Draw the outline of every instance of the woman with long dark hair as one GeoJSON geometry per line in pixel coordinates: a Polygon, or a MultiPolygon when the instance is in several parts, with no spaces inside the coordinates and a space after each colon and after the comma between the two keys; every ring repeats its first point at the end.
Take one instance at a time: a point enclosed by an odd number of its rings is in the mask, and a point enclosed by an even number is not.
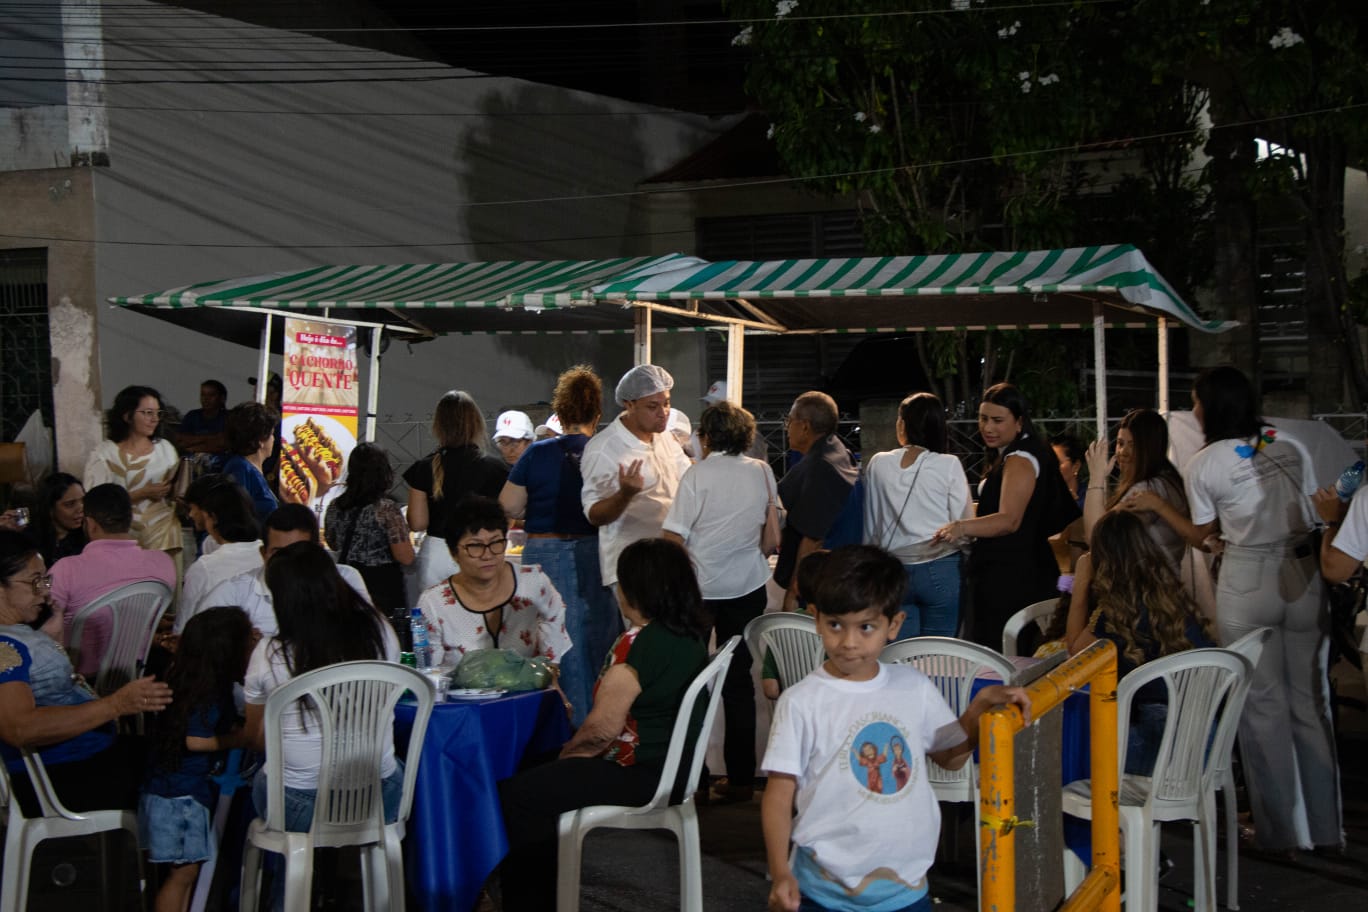
{"type": "Polygon", "coordinates": [[[988,453],[987,473],[980,483],[977,516],[971,519],[958,519],[939,528],[934,539],[938,542],[957,542],[967,538],[974,539],[968,565],[971,601],[969,639],[992,648],[1000,647],[1002,630],[1010,616],[1031,603],[1055,597],[1059,568],[1048,540],[1080,515],[1057,468],[1057,456],[1033,428],[1025,396],[1012,384],[998,383],[984,392],[978,413],[980,434],[988,453]]]}
{"type": "Polygon", "coordinates": [[[170,499],[171,482],[179,465],[179,458],[174,446],[160,436],[163,413],[162,397],[154,388],[143,386],[129,386],[120,391],[106,415],[108,437],[91,452],[84,469],[84,485],[88,489],[102,483],[114,483],[126,488],[133,503],[132,533],[144,549],[166,551],[176,563],[178,576],[182,572],[181,553],[183,542],[181,525],[170,499]]]}
{"type": "Polygon", "coordinates": [[[508,466],[502,459],[487,452],[488,436],[485,419],[477,403],[469,394],[459,390],[450,390],[441,397],[434,411],[431,432],[439,446],[435,451],[411,465],[402,475],[409,488],[407,522],[413,531],[426,533],[408,582],[408,601],[413,605],[421,592],[455,573],[457,569],[447,546],[449,513],[469,494],[497,498],[508,476],[508,466]]]}
{"type": "Polygon", "coordinates": [[[572,724],[581,725],[590,707],[594,682],[608,651],[623,627],[617,606],[603,584],[599,559],[598,528],[588,521],[581,501],[582,477],[579,465],[586,445],[595,433],[602,410],[602,380],[586,365],[577,365],[559,374],[551,405],[561,424],[562,435],[533,443],[511,471],[498,499],[510,518],[523,518],[527,539],[522,560],[524,566],[540,566],[564,601],[564,626],[575,647],[561,658],[560,686],[572,706],[572,724]]]}
{"type": "Polygon", "coordinates": [[[1257,393],[1248,378],[1233,366],[1202,370],[1193,389],[1193,410],[1206,442],[1185,467],[1190,520],[1153,492],[1133,492],[1121,503],[1126,509],[1155,512],[1195,547],[1205,547],[1209,537],[1220,535],[1222,555],[1216,586],[1217,623],[1221,641],[1227,644],[1260,627],[1273,629],[1256,668],[1240,725],[1240,746],[1260,849],[1290,855],[1308,845],[1337,849],[1344,844],[1337,763],[1330,710],[1326,661],[1328,641],[1323,585],[1311,533],[1316,522],[1309,497],[1316,492],[1311,460],[1302,445],[1259,418],[1257,393]]]}
{"type": "MultiPolygon", "coordinates": [[[[266,564],[266,578],[279,628],[277,635],[256,645],[245,677],[246,729],[250,743],[259,750],[265,746],[264,709],[271,692],[294,677],[332,664],[358,660],[399,660],[399,641],[388,623],[341,578],[330,555],[318,543],[298,542],[276,552],[266,564]]],[[[283,771],[286,801],[286,830],[307,831],[312,821],[321,753],[320,723],[310,719],[311,710],[300,701],[283,714],[283,771]]],[[[394,757],[392,735],[388,735],[382,765],[384,803],[387,822],[396,819],[402,783],[402,767],[394,757]]],[[[253,796],[258,813],[265,814],[267,786],[264,768],[254,781],[253,796]]]]}
{"type": "MultiPolygon", "coordinates": [[[[1090,537],[1095,526],[1105,513],[1116,510],[1131,492],[1150,492],[1163,499],[1177,512],[1186,518],[1189,512],[1182,476],[1168,457],[1168,425],[1160,414],[1150,409],[1136,409],[1125,414],[1118,428],[1114,455],[1108,458],[1106,440],[1097,440],[1087,448],[1089,471],[1088,497],[1084,505],[1084,537],[1090,537]],[[1115,487],[1108,493],[1107,480],[1115,469],[1119,469],[1120,477],[1115,487]]],[[[1145,518],[1149,534],[1165,553],[1176,570],[1181,564],[1187,544],[1181,533],[1154,513],[1145,513],[1145,518]]]]}
{"type": "Polygon", "coordinates": [[[349,458],[345,490],[330,504],[326,514],[324,529],[329,547],[338,553],[338,562],[355,568],[361,575],[376,607],[401,631],[408,627],[408,606],[403,577],[403,567],[413,564],[415,556],[408,525],[398,505],[388,494],[395,480],[387,451],[372,443],[360,443],[353,449],[349,458]]]}
{"type": "Polygon", "coordinates": [[[37,544],[46,565],[50,567],[55,561],[64,557],[81,553],[88,539],[84,529],[84,516],[83,499],[85,490],[79,479],[67,473],[57,472],[46,477],[39,487],[38,501],[28,532],[37,544]]]}
{"type": "MultiPolygon", "coordinates": [[[[1091,550],[1080,559],[1076,572],[1066,634],[1070,654],[1075,654],[1098,639],[1110,639],[1117,647],[1118,677],[1123,677],[1145,663],[1177,652],[1214,645],[1205,619],[1200,616],[1195,602],[1178,582],[1175,567],[1149,533],[1146,523],[1135,513],[1115,510],[1102,517],[1093,532],[1091,550]]],[[[1152,770],[1164,729],[1168,696],[1161,681],[1145,686],[1132,704],[1126,763],[1126,772],[1145,775],[1152,770]]]]}
{"type": "Polygon", "coordinates": [[[59,799],[72,811],[135,807],[145,751],[131,740],[117,736],[115,722],[123,716],[162,710],[171,700],[171,689],[150,676],[134,680],[104,698],[97,697],[75,671],[66,653],[52,637],[31,627],[48,602],[52,581],[32,540],[22,533],[0,529],[0,755],[7,766],[14,793],[27,818],[42,814],[18,750],[30,749],[40,756],[59,799]]]}
{"type": "Polygon", "coordinates": [[[942,402],[931,393],[921,392],[906,397],[900,405],[895,431],[901,449],[873,455],[865,467],[864,543],[879,546],[899,559],[908,575],[908,585],[901,608],[907,614],[898,639],[923,635],[955,636],[959,621],[961,578],[961,552],[952,542],[935,540],[936,531],[945,524],[972,516],[972,504],[968,483],[959,459],[947,452],[947,426],[942,402]]]}
{"type": "Polygon", "coordinates": [[[642,805],[650,800],[659,782],[670,737],[686,689],[706,664],[709,623],[704,613],[701,593],[687,553],[678,544],[662,539],[642,539],[625,547],[617,564],[617,595],[622,612],[631,626],[615,643],[595,688],[593,709],[554,762],[525,771],[501,783],[500,791],[510,850],[501,868],[504,907],[507,912],[541,912],[555,907],[557,823],[561,812],[597,804],[642,805]]]}

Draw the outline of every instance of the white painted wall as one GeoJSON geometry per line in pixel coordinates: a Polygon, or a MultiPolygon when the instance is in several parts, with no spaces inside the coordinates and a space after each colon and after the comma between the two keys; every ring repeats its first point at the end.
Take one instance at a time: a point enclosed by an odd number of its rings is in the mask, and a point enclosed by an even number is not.
{"type": "MultiPolygon", "coordinates": [[[[449,77],[437,81],[265,84],[111,84],[108,89],[110,166],[96,170],[97,296],[143,293],[201,281],[330,263],[375,263],[611,256],[686,251],[693,245],[692,212],[675,197],[666,211],[652,211],[652,199],[621,194],[707,143],[726,123],[513,79],[489,77],[153,4],[129,5],[105,11],[105,58],[109,78],[169,78],[159,67],[191,63],[174,78],[193,78],[196,65],[222,79],[377,77],[449,77]],[[238,72],[223,72],[223,60],[252,61],[238,72]],[[155,20],[131,16],[138,7],[155,8],[155,20]],[[343,61],[372,70],[336,69],[343,61]]],[[[490,412],[503,404],[548,399],[557,371],[585,359],[598,367],[610,386],[630,362],[630,336],[554,337],[452,337],[408,348],[397,340],[384,358],[380,414],[426,416],[443,390],[464,387],[490,412]]],[[[200,380],[216,376],[228,385],[231,402],[251,395],[245,378],[256,373],[256,352],[120,309],[101,307],[99,325],[104,400],[131,382],[155,385],[182,410],[194,406],[200,380]]],[[[676,374],[682,401],[702,395],[700,335],[659,337],[657,360],[676,374]]]]}

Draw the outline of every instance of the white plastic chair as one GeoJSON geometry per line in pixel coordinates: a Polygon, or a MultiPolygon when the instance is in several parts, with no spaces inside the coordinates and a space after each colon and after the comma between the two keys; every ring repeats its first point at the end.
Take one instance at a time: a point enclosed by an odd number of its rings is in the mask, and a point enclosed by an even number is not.
{"type": "Polygon", "coordinates": [[[817,631],[814,618],[808,615],[791,612],[772,612],[755,617],[746,625],[743,634],[748,649],[753,659],[760,662],[768,648],[772,653],[778,670],[780,687],[787,689],[821,664],[825,657],[821,638],[817,631]]]}
{"type": "MultiPolygon", "coordinates": [[[[1151,776],[1120,774],[1119,804],[1127,894],[1125,898],[1127,912],[1155,912],[1158,907],[1157,870],[1161,822],[1192,820],[1199,826],[1194,848],[1194,907],[1197,912],[1215,912],[1214,868],[1206,840],[1215,836],[1208,822],[1214,815],[1214,787],[1219,754],[1230,749],[1253,669],[1245,657],[1225,649],[1196,649],[1176,653],[1142,665],[1120,681],[1117,693],[1119,770],[1124,771],[1131,705],[1137,692],[1147,683],[1163,680],[1168,692],[1168,708],[1164,732],[1151,776]]],[[[1062,806],[1065,813],[1090,820],[1091,783],[1087,779],[1064,786],[1062,806]]],[[[1066,892],[1071,892],[1082,879],[1082,865],[1070,850],[1064,850],[1066,892]]]]}
{"type": "Polygon", "coordinates": [[[80,645],[85,624],[98,611],[108,608],[111,616],[109,637],[94,684],[95,691],[102,696],[107,695],[140,675],[161,618],[173,598],[173,592],[161,582],[149,580],[125,585],[96,599],[80,609],[74,618],[71,639],[68,648],[74,666],[79,666],[80,645]]]}
{"type": "MultiPolygon", "coordinates": [[[[1227,881],[1227,908],[1238,911],[1238,813],[1236,788],[1232,767],[1233,744],[1214,748],[1211,760],[1214,770],[1215,789],[1222,793],[1226,839],[1227,881]]],[[[1243,656],[1250,662],[1251,672],[1257,667],[1266,643],[1273,633],[1272,628],[1260,627],[1224,647],[1243,656]]],[[[1208,861],[1214,873],[1216,861],[1216,831],[1213,825],[1208,844],[1208,861]]],[[[1213,790],[1208,796],[1212,803],[1208,809],[1208,821],[1215,822],[1215,795],[1213,790]]],[[[1229,727],[1229,737],[1234,739],[1238,727],[1238,723],[1229,727]]]]}
{"type": "Polygon", "coordinates": [[[1004,626],[1002,638],[1002,655],[1007,656],[1018,656],[1018,640],[1022,631],[1031,623],[1035,623],[1040,632],[1044,633],[1048,620],[1052,617],[1059,603],[1058,597],[1032,603],[1011,616],[1004,626]]]}
{"type": "MultiPolygon", "coordinates": [[[[134,811],[116,809],[75,812],[68,810],[59,799],[47,775],[41,757],[25,749],[23,759],[41,810],[41,817],[26,817],[13,790],[7,769],[0,762],[0,798],[6,806],[6,832],[3,867],[3,879],[0,883],[0,910],[23,910],[27,908],[30,873],[34,851],[44,840],[84,836],[125,829],[133,840],[140,867],[142,855],[138,848],[137,816],[134,811]]],[[[140,894],[144,882],[140,872],[140,894]]]]}
{"type": "MultiPolygon", "coordinates": [[[[971,703],[974,681],[986,672],[996,674],[1005,685],[1012,682],[1015,668],[1009,660],[985,646],[950,637],[915,637],[890,643],[882,651],[880,661],[891,664],[910,664],[931,679],[955,715],[961,716],[971,703]]],[[[971,802],[974,809],[975,827],[976,885],[981,881],[980,830],[978,823],[979,786],[976,765],[972,760],[957,770],[948,770],[927,758],[926,765],[928,779],[938,801],[956,803],[971,802]]]]}
{"type": "Polygon", "coordinates": [[[422,745],[436,694],[432,682],[413,669],[386,661],[352,661],[329,666],[295,677],[271,693],[265,706],[267,816],[250,824],[244,851],[240,903],[241,912],[256,912],[259,899],[262,850],[283,854],[285,861],[285,912],[308,912],[312,886],[313,849],[322,847],[361,846],[365,909],[404,911],[405,899],[401,846],[410,809],[422,745]],[[313,821],[308,832],[285,832],[281,716],[295,701],[303,699],[317,711],[308,713],[308,724],[320,726],[323,744],[313,821]],[[381,788],[381,763],[385,736],[394,726],[394,706],[407,689],[417,697],[417,710],[408,748],[401,801],[396,822],[386,825],[381,788]]]}
{"type": "Polygon", "coordinates": [[[579,912],[582,843],[587,833],[596,828],[667,829],[674,833],[679,843],[680,887],[680,908],[685,912],[703,912],[701,858],[697,815],[692,792],[701,772],[709,735],[720,702],[721,684],[741,636],[733,636],[718,651],[685,691],[671,736],[666,759],[654,797],[648,804],[638,807],[599,805],[562,813],[559,818],[557,912],[579,912]],[[701,729],[693,739],[691,755],[685,758],[691,720],[704,687],[710,689],[701,729]],[[669,804],[676,782],[685,783],[685,796],[681,804],[669,804]],[[688,765],[682,780],[677,774],[686,760],[688,765]]]}

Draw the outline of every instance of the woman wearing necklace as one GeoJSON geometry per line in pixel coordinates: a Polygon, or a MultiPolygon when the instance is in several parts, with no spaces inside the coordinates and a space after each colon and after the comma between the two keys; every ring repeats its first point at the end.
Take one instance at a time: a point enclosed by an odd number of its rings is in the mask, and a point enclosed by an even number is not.
{"type": "Polygon", "coordinates": [[[968,483],[959,459],[947,453],[947,431],[943,405],[935,395],[923,392],[906,397],[900,405],[895,433],[902,448],[871,457],[865,471],[864,542],[886,549],[902,562],[909,581],[902,606],[906,616],[898,639],[919,636],[954,636],[959,622],[961,550],[952,543],[933,540],[941,525],[972,516],[972,503],[968,483]]]}
{"type": "Polygon", "coordinates": [[[516,567],[505,560],[508,520],[497,500],[471,496],[450,512],[447,542],[459,572],[423,592],[417,603],[428,625],[433,664],[454,664],[470,650],[484,648],[508,649],[524,657],[541,656],[557,666],[573,645],[565,630],[563,601],[548,577],[535,564],[516,567]]]}
{"type": "Polygon", "coordinates": [[[25,816],[36,817],[41,813],[18,749],[34,750],[42,759],[58,796],[70,811],[136,807],[144,751],[133,740],[116,738],[114,722],[122,716],[162,710],[170,703],[171,689],[150,676],[132,681],[105,698],[98,698],[75,672],[64,650],[50,636],[30,626],[48,602],[52,581],[34,543],[21,533],[0,529],[0,753],[25,816]]]}
{"type": "Polygon", "coordinates": [[[119,392],[107,414],[108,439],[98,444],[87,460],[84,473],[85,489],[104,483],[115,483],[127,489],[133,504],[132,532],[143,549],[166,551],[176,563],[178,578],[181,573],[182,528],[168,495],[179,460],[174,445],[158,436],[163,412],[160,394],[149,386],[129,386],[119,392]]]}

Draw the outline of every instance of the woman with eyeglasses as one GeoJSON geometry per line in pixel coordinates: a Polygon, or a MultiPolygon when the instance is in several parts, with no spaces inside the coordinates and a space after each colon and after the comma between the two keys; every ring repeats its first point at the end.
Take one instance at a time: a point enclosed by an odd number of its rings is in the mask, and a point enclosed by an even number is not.
{"type": "Polygon", "coordinates": [[[417,603],[428,625],[433,664],[455,664],[469,650],[484,648],[509,649],[525,657],[542,656],[556,666],[573,645],[565,629],[563,600],[548,577],[537,565],[515,566],[505,560],[508,519],[501,505],[490,497],[469,497],[450,512],[447,543],[459,572],[423,592],[417,603]]]}
{"type": "Polygon", "coordinates": [[[87,489],[106,483],[115,483],[127,489],[133,504],[132,533],[142,548],[166,551],[176,563],[178,578],[181,573],[182,530],[171,499],[172,480],[179,464],[178,452],[170,442],[159,436],[163,412],[160,394],[149,386],[129,386],[119,392],[106,416],[108,438],[95,447],[85,465],[84,482],[87,489]]]}
{"type": "Polygon", "coordinates": [[[33,541],[22,533],[0,529],[0,753],[25,816],[39,816],[41,812],[19,751],[32,750],[40,756],[60,800],[72,811],[136,807],[144,752],[135,740],[117,737],[115,723],[122,716],[162,710],[170,703],[171,689],[150,676],[132,681],[107,697],[99,698],[75,672],[65,652],[53,638],[31,626],[50,599],[51,579],[33,541]]]}

